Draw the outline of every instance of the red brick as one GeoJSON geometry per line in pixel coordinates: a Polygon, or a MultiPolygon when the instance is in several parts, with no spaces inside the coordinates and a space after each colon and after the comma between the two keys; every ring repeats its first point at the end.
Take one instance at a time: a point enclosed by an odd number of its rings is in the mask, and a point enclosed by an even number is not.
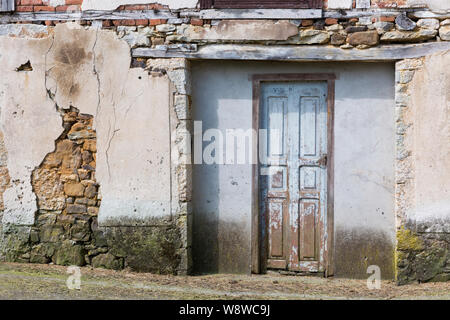
{"type": "Polygon", "coordinates": [[[148,5],[125,5],[124,8],[124,10],[130,10],[128,11],[139,10],[148,10],[148,5]]]}
{"type": "Polygon", "coordinates": [[[167,19],[150,19],[149,25],[150,24],[152,26],[161,24],[165,24],[167,21],[167,19]]]}
{"type": "Polygon", "coordinates": [[[17,6],[16,9],[17,12],[33,12],[33,6],[17,6]]]}
{"type": "Polygon", "coordinates": [[[203,26],[203,21],[202,19],[198,19],[192,18],[190,21],[191,25],[198,26],[203,26]]]}
{"type": "Polygon", "coordinates": [[[147,26],[149,24],[149,20],[147,19],[136,19],[135,22],[136,25],[139,26],[147,26]]]}
{"type": "Polygon", "coordinates": [[[135,20],[114,20],[112,21],[114,25],[115,26],[135,26],[135,20]]]}
{"type": "Polygon", "coordinates": [[[302,25],[304,27],[310,26],[313,25],[314,21],[312,20],[302,20],[301,26],[302,25]]]}
{"type": "Polygon", "coordinates": [[[66,5],[62,6],[58,6],[55,8],[57,12],[63,12],[68,11],[66,10],[70,7],[66,5]]]}
{"type": "Polygon", "coordinates": [[[331,25],[338,24],[338,20],[333,18],[329,18],[325,19],[325,24],[327,25],[331,25]]]}
{"type": "Polygon", "coordinates": [[[135,20],[121,20],[121,25],[124,26],[135,26],[136,24],[135,20]]]}
{"type": "Polygon", "coordinates": [[[42,0],[21,0],[20,3],[20,5],[43,5],[42,0]]]}
{"type": "Polygon", "coordinates": [[[66,0],[66,5],[81,5],[83,1],[84,0],[66,0]]]}
{"type": "Polygon", "coordinates": [[[34,6],[34,12],[46,11],[47,12],[53,12],[55,11],[55,7],[49,6],[34,6]]]}
{"type": "Polygon", "coordinates": [[[380,19],[381,22],[395,22],[396,17],[394,16],[381,16],[380,19]]]}

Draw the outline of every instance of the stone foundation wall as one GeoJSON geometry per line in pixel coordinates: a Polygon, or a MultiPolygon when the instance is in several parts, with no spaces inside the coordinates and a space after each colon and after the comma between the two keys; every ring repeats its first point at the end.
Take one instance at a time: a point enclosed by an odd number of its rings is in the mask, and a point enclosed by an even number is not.
{"type": "Polygon", "coordinates": [[[40,166],[33,171],[31,181],[37,200],[38,209],[34,226],[25,227],[9,224],[4,226],[3,243],[5,243],[4,256],[7,261],[39,263],[47,263],[52,262],[59,265],[80,265],[91,264],[95,266],[100,266],[108,260],[106,267],[118,269],[124,266],[124,261],[108,254],[108,247],[97,225],[97,215],[101,200],[95,176],[96,160],[96,134],[92,127],[93,121],[93,116],[82,114],[77,110],[73,108],[69,110],[59,110],[63,124],[63,132],[55,143],[55,151],[47,155],[40,166]]]}
{"type": "Polygon", "coordinates": [[[450,233],[430,232],[425,224],[417,226],[412,226],[402,227],[397,233],[397,250],[396,254],[397,272],[397,281],[400,285],[415,281],[421,282],[436,281],[450,281],[450,233]]]}

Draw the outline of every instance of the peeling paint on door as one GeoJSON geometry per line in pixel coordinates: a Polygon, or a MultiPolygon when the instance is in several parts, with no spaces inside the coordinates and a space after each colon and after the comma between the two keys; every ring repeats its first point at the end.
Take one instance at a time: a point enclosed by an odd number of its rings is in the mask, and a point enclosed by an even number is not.
{"type": "Polygon", "coordinates": [[[287,269],[293,271],[319,272],[324,270],[326,211],[327,170],[326,166],[327,140],[327,82],[297,82],[295,83],[264,83],[261,88],[261,128],[267,131],[267,165],[260,168],[270,174],[261,178],[261,220],[265,223],[267,230],[267,247],[267,269],[287,269]]]}

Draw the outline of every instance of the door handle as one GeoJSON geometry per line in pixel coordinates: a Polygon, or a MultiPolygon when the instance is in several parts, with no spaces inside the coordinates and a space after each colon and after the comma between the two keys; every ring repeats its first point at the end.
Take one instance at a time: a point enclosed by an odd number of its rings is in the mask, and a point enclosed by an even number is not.
{"type": "Polygon", "coordinates": [[[324,154],[319,160],[318,162],[319,166],[327,166],[328,161],[328,157],[327,154],[324,154]]]}

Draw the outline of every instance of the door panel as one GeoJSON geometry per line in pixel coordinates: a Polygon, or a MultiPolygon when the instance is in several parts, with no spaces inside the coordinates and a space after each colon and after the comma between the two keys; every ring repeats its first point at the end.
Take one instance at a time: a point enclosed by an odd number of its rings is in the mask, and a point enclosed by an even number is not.
{"type": "Polygon", "coordinates": [[[267,268],[315,272],[324,271],[325,229],[326,225],[327,177],[326,161],[327,157],[327,83],[318,81],[263,83],[261,87],[261,96],[260,129],[265,129],[267,133],[260,142],[260,147],[265,144],[268,152],[262,152],[268,156],[261,165],[260,188],[260,207],[262,226],[263,251],[261,255],[267,268]]]}

